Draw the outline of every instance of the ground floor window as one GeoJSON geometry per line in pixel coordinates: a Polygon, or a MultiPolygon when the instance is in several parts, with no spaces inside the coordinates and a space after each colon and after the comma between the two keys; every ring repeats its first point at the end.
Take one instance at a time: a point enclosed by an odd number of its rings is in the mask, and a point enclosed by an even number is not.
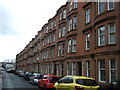
{"type": "Polygon", "coordinates": [[[63,64],[61,64],[60,67],[60,77],[64,76],[63,75],[63,64]]]}
{"type": "Polygon", "coordinates": [[[76,63],[74,62],[72,62],[72,75],[75,75],[76,73],[76,63]]]}
{"type": "Polygon", "coordinates": [[[109,60],[109,73],[110,77],[109,75],[109,80],[110,84],[112,81],[113,83],[116,82],[116,60],[109,60]]]}
{"type": "Polygon", "coordinates": [[[70,75],[70,64],[71,63],[67,62],[67,75],[70,75]]]}
{"type": "Polygon", "coordinates": [[[86,64],[86,76],[89,77],[90,77],[90,61],[87,61],[86,64]]]}
{"type": "Polygon", "coordinates": [[[106,76],[105,67],[105,60],[103,59],[104,60],[99,60],[99,65],[98,63],[99,67],[98,71],[99,69],[99,81],[101,82],[105,82],[106,80],[105,81],[106,76]]]}

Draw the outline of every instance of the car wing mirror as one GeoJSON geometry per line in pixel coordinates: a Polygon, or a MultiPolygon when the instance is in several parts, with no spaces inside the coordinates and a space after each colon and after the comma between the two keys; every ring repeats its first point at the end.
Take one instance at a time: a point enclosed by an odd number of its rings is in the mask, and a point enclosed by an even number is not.
{"type": "Polygon", "coordinates": [[[59,84],[62,82],[60,81],[56,82],[59,84]]]}

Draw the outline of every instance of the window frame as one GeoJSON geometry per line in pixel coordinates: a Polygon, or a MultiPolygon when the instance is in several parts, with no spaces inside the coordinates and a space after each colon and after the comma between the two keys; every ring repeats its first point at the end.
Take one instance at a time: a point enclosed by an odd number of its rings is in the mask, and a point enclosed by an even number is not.
{"type": "Polygon", "coordinates": [[[105,26],[102,26],[98,28],[98,46],[101,46],[105,45],[105,30],[105,26]],[[100,34],[100,30],[102,29],[99,28],[104,28],[104,33],[102,34],[100,34]],[[101,44],[101,37],[104,38],[104,40],[103,44],[101,44]]]}
{"type": "Polygon", "coordinates": [[[86,34],[86,50],[89,50],[90,48],[90,33],[86,34]],[[89,44],[89,49],[88,47],[89,44]]]}
{"type": "Polygon", "coordinates": [[[112,82],[111,79],[112,78],[111,71],[116,71],[116,75],[115,73],[116,77],[116,81],[117,79],[117,61],[114,59],[109,59],[109,83],[113,83],[116,84],[116,82],[112,82]],[[111,69],[111,61],[114,60],[115,62],[115,68],[113,69],[111,69]]]}
{"type": "Polygon", "coordinates": [[[87,8],[86,11],[86,24],[89,23],[90,23],[90,10],[91,12],[90,8],[87,8]]]}
{"type": "Polygon", "coordinates": [[[109,24],[108,25],[108,33],[109,35],[108,36],[109,44],[116,44],[116,30],[115,23],[111,23],[109,24]],[[115,42],[111,42],[111,39],[110,41],[111,38],[110,39],[111,35],[112,34],[113,35],[114,33],[115,42]],[[111,32],[110,25],[114,25],[114,31],[111,32]]]}
{"type": "Polygon", "coordinates": [[[105,81],[101,80],[101,71],[105,70],[104,71],[105,73],[106,69],[105,64],[105,59],[102,59],[98,61],[98,72],[99,78],[99,82],[101,82],[105,83],[106,81],[106,72],[105,75],[105,80],[103,80],[105,81]],[[104,68],[101,68],[100,65],[100,61],[104,61],[104,68]]]}
{"type": "Polygon", "coordinates": [[[110,4],[111,0],[107,0],[108,10],[111,10],[115,8],[115,5],[114,0],[112,0],[113,4],[113,8],[108,7],[110,6],[109,2],[110,4]]]}

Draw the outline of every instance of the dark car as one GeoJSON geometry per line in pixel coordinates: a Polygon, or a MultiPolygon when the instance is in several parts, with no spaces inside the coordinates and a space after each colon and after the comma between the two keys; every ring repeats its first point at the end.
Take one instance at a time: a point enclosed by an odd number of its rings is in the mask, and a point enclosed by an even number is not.
{"type": "Polygon", "coordinates": [[[18,76],[20,77],[24,77],[25,71],[24,70],[20,70],[19,72],[18,70],[18,76]]]}
{"type": "Polygon", "coordinates": [[[24,75],[24,79],[27,80],[31,79],[30,78],[30,75],[31,77],[33,73],[31,72],[26,72],[24,75]]]}
{"type": "Polygon", "coordinates": [[[43,75],[39,73],[33,73],[33,74],[30,78],[29,82],[34,84],[38,84],[39,79],[42,79],[43,75]]]}
{"type": "Polygon", "coordinates": [[[15,73],[16,70],[14,69],[7,69],[6,72],[11,73],[15,73]]]}

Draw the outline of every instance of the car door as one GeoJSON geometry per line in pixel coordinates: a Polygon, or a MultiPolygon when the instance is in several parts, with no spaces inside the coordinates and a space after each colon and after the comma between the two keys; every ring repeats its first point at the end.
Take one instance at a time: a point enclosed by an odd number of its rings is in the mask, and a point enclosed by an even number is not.
{"type": "Polygon", "coordinates": [[[61,79],[55,84],[56,90],[64,90],[64,86],[63,88],[64,83],[66,83],[68,77],[64,77],[61,79]]]}
{"type": "Polygon", "coordinates": [[[69,90],[73,90],[73,78],[72,77],[68,77],[66,81],[63,85],[62,87],[65,89],[69,90]]]}

